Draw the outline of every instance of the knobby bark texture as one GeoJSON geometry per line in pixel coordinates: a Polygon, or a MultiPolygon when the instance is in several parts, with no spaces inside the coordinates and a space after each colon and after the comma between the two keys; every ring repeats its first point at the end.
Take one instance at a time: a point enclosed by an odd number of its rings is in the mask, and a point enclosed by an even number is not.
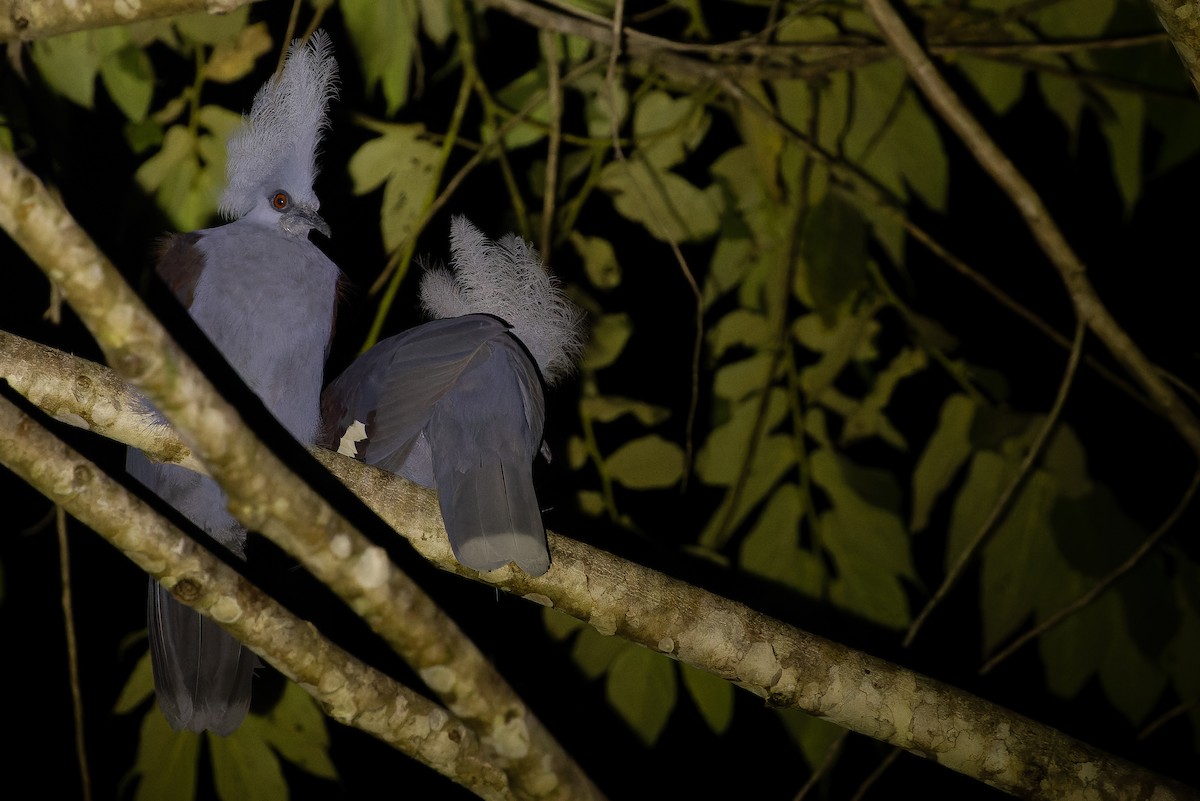
{"type": "Polygon", "coordinates": [[[225,13],[255,0],[86,0],[0,0],[4,12],[0,19],[0,41],[20,40],[28,41],[91,28],[97,28],[194,12],[225,13]]]}
{"type": "Polygon", "coordinates": [[[375,545],[353,527],[263,444],[183,353],[64,208],[12,154],[0,153],[0,224],[48,275],[100,344],[110,364],[148,398],[185,436],[185,442],[227,491],[233,515],[248,529],[260,532],[284,549],[337,594],[421,674],[448,707],[474,727],[486,745],[513,758],[513,784],[529,797],[602,797],[596,788],[457,625],[375,545]]]}
{"type": "MultiPolygon", "coordinates": [[[[531,601],[556,608],[589,624],[605,635],[619,636],[729,680],[774,705],[797,708],[847,728],[916,753],[1010,793],[1037,799],[1197,799],[1197,791],[1122,760],[1009,710],[889,662],[808,633],[739,604],[551,531],[552,568],[538,579],[511,568],[484,575],[465,569],[453,559],[432,491],[334,452],[315,450],[321,462],[429,560],[444,569],[493,585],[531,601]]],[[[78,394],[38,392],[66,418],[88,419],[89,410],[73,406],[78,394]]],[[[38,375],[36,364],[8,364],[3,374],[38,375]]],[[[177,452],[175,445],[164,441],[164,455],[177,452]]],[[[59,377],[51,384],[68,387],[71,382],[59,377]]],[[[62,369],[73,369],[69,357],[61,361],[62,369]]],[[[0,347],[0,358],[18,349],[0,347]]]]}
{"type": "Polygon", "coordinates": [[[1192,0],[1148,0],[1168,35],[1195,89],[1200,93],[1200,4],[1192,0]]]}
{"type": "Polygon", "coordinates": [[[464,723],[439,706],[370,667],[320,636],[311,625],[287,611],[159,515],[7,400],[0,399],[0,461],[45,496],[107,539],[141,568],[170,587],[177,598],[214,619],[285,675],[310,693],[333,719],[366,731],[486,799],[516,799],[505,772],[508,762],[486,747],[464,723]]]}

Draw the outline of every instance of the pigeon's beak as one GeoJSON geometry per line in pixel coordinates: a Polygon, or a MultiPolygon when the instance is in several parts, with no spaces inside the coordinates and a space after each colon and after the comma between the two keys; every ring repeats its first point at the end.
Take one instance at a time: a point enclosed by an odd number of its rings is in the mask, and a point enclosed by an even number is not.
{"type": "Polygon", "coordinates": [[[314,208],[294,207],[285,213],[286,218],[284,226],[288,231],[305,235],[311,230],[319,231],[327,238],[332,238],[330,227],[314,208]]]}

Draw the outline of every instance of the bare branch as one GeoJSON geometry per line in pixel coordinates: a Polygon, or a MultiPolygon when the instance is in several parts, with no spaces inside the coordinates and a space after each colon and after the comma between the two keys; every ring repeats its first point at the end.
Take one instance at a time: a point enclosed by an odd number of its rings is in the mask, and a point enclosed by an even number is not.
{"type": "Polygon", "coordinates": [[[229,496],[231,512],[247,529],[264,533],[340,596],[417,671],[453,712],[475,727],[485,744],[521,758],[513,761],[513,784],[541,796],[537,789],[552,786],[565,796],[601,797],[589,780],[456,624],[376,546],[339,515],[255,436],[164,330],[72,218],[14,155],[0,152],[0,223],[57,285],[104,350],[109,363],[154,401],[155,406],[181,431],[229,496]]]}
{"type": "Polygon", "coordinates": [[[1194,87],[1200,93],[1200,16],[1195,3],[1190,0],[1149,0],[1157,15],[1160,22],[1170,38],[1194,87]]]}
{"type": "Polygon", "coordinates": [[[320,636],[313,626],[287,611],[167,521],[5,399],[0,398],[0,429],[17,434],[0,439],[0,462],[113,544],[140,567],[171,588],[174,597],[215,620],[314,697],[332,718],[367,732],[485,798],[515,799],[504,772],[507,761],[486,747],[463,722],[432,702],[366,665],[320,636]]]}
{"type": "MultiPolygon", "coordinates": [[[[816,636],[737,603],[587,545],[549,531],[553,563],[548,573],[534,579],[515,569],[480,574],[462,567],[454,559],[442,526],[435,493],[389,473],[333,452],[314,449],[320,461],[424,556],[440,568],[493,585],[531,601],[553,607],[590,624],[603,634],[621,637],[721,677],[757,695],[773,706],[797,708],[852,730],[933,759],[943,765],[1007,791],[1034,799],[1095,798],[1132,799],[1155,787],[1163,799],[1200,799],[1196,791],[1105,753],[1001,707],[904,668],[816,636]]],[[[72,412],[86,418],[86,409],[72,412]]]]}
{"type": "Polygon", "coordinates": [[[86,3],[75,0],[6,0],[2,3],[4,12],[0,17],[0,41],[21,40],[25,42],[80,30],[126,24],[133,22],[202,11],[214,14],[226,13],[255,0],[141,0],[135,3],[128,0],[90,0],[86,3]]]}
{"type": "Polygon", "coordinates": [[[1196,454],[1200,457],[1200,423],[1107,310],[1087,276],[1086,267],[1068,243],[1038,194],[958,98],[888,0],[864,0],[865,7],[899,56],[913,80],[945,121],[959,136],[982,167],[1010,198],[1048,259],[1058,271],[1080,317],[1147,392],[1159,411],[1171,424],[1196,454]]]}

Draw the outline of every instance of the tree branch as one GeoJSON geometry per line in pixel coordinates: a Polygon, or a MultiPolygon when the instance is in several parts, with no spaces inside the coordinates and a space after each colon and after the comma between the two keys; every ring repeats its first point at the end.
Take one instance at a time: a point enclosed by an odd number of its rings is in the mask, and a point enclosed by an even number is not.
{"type": "Polygon", "coordinates": [[[1057,270],[1080,317],[1146,391],[1160,412],[1200,458],[1200,423],[1107,310],[1087,276],[1085,266],[1066,240],[1038,194],[959,99],[888,0],[864,0],[865,7],[901,60],[914,82],[945,121],[958,135],[981,166],[1010,198],[1048,259],[1057,270]]]}
{"type": "Polygon", "coordinates": [[[80,30],[117,25],[193,12],[204,11],[213,14],[226,13],[255,0],[142,0],[135,2],[128,0],[90,0],[86,3],[75,0],[2,0],[3,13],[0,17],[0,41],[20,40],[29,41],[80,30]]]}
{"type": "Polygon", "coordinates": [[[183,353],[62,206],[12,154],[0,152],[0,227],[4,227],[59,288],[121,375],[146,394],[181,433],[228,495],[232,514],[249,530],[259,531],[285,550],[342,598],[416,670],[446,705],[479,732],[484,744],[514,758],[513,784],[537,797],[549,786],[590,799],[601,795],[519,697],[453,621],[377,547],[351,525],[264,445],[183,353]]]}
{"type": "MultiPolygon", "coordinates": [[[[590,624],[603,634],[619,636],[736,683],[773,706],[797,708],[852,730],[930,758],[947,767],[1011,793],[1034,799],[1135,799],[1155,788],[1160,799],[1198,799],[1200,795],[1193,789],[1108,754],[1004,708],[907,669],[806,632],[737,603],[590,546],[549,531],[553,565],[547,573],[535,579],[512,569],[482,575],[462,567],[453,557],[442,526],[435,493],[389,473],[333,452],[314,449],[320,461],[422,554],[440,568],[493,585],[531,601],[553,607],[590,624]]],[[[69,393],[56,408],[74,418],[88,419],[87,409],[71,409],[69,393]]]]}
{"type": "Polygon", "coordinates": [[[485,798],[516,799],[505,774],[507,760],[485,746],[463,722],[432,702],[366,665],[320,636],[313,626],[287,611],[223,562],[167,522],[84,457],[75,452],[8,401],[0,397],[0,429],[16,435],[0,438],[0,462],[106,539],[149,574],[171,588],[174,597],[211,618],[311,694],[332,718],[367,732],[485,798]]]}
{"type": "Polygon", "coordinates": [[[1192,0],[1149,0],[1160,22],[1171,40],[1196,91],[1200,94],[1200,11],[1192,0]]]}

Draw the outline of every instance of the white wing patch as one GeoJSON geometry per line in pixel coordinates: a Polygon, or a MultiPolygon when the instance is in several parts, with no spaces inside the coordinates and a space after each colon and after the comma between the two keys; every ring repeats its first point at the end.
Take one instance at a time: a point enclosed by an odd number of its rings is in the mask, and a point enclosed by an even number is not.
{"type": "Polygon", "coordinates": [[[346,429],[339,442],[338,453],[354,458],[358,458],[357,443],[368,439],[364,423],[360,421],[356,420],[346,429]]]}

